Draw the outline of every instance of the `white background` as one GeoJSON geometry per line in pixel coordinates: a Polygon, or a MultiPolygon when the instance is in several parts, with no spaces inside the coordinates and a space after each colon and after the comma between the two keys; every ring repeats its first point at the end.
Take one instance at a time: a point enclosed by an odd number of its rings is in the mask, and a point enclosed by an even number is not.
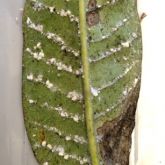
{"type": "Polygon", "coordinates": [[[138,0],[139,6],[139,15],[144,12],[148,15],[142,22],[143,48],[143,53],[142,76],[142,81],[140,95],[136,117],[136,125],[134,139],[135,141],[134,148],[135,154],[132,153],[132,165],[136,164],[137,165],[158,165],[160,164],[165,165],[165,128],[164,130],[165,122],[165,57],[164,59],[165,53],[165,0],[138,0]]]}
{"type": "MultiPolygon", "coordinates": [[[[136,116],[136,126],[135,133],[133,137],[134,141],[134,145],[132,146],[131,159],[131,165],[158,165],[160,164],[165,165],[165,103],[165,62],[164,58],[165,54],[165,4],[164,0],[138,0],[139,8],[139,15],[144,12],[148,15],[142,22],[143,46],[143,58],[142,79],[142,83],[139,102],[138,105],[138,110],[136,116]]],[[[23,120],[21,97],[21,74],[22,68],[21,64],[22,58],[22,42],[21,19],[22,11],[19,9],[23,7],[24,0],[0,0],[0,165],[37,165],[28,143],[24,127],[23,120]]]]}
{"type": "Polygon", "coordinates": [[[22,60],[22,40],[21,21],[21,17],[22,13],[20,9],[23,5],[24,0],[0,0],[0,165],[37,165],[37,164],[30,149],[25,132],[23,120],[21,97],[21,84],[22,84],[21,80],[22,68],[21,64],[22,60]]]}

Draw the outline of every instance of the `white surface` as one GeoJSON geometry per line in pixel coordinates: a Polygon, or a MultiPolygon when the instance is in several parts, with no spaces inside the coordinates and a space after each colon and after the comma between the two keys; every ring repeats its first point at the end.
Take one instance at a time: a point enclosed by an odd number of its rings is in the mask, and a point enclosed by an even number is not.
{"type": "MultiPolygon", "coordinates": [[[[165,13],[165,4],[164,0],[138,0],[139,6],[139,13],[146,12],[147,16],[142,22],[143,42],[143,60],[142,83],[138,107],[134,140],[134,144],[132,150],[131,161],[130,165],[158,165],[160,164],[165,165],[165,131],[162,129],[165,124],[165,100],[164,102],[165,94],[165,62],[164,58],[165,48],[165,27],[164,23],[165,13]]],[[[21,101],[21,73],[22,69],[21,65],[22,47],[21,16],[21,11],[19,10],[23,5],[24,0],[0,0],[0,165],[37,165],[28,143],[24,128],[21,101]]]]}
{"type": "Polygon", "coordinates": [[[27,138],[24,127],[22,110],[21,95],[21,75],[22,69],[21,64],[22,58],[21,60],[22,54],[22,43],[21,20],[21,11],[19,10],[23,5],[24,0],[0,0],[0,165],[37,165],[33,156],[30,148],[28,144],[27,138]]]}
{"type": "Polygon", "coordinates": [[[165,165],[165,133],[164,129],[165,123],[165,62],[164,58],[165,54],[165,25],[164,21],[165,15],[165,0],[138,0],[139,6],[139,13],[146,12],[147,16],[142,22],[143,48],[142,78],[140,96],[138,104],[138,109],[136,115],[136,126],[135,131],[133,137],[134,141],[134,145],[132,149],[131,161],[130,165],[165,165]]]}

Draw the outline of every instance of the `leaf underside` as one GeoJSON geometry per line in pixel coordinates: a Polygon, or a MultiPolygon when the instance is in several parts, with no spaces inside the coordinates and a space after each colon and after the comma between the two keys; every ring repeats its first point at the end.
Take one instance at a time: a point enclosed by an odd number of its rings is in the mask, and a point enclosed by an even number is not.
{"type": "MultiPolygon", "coordinates": [[[[45,165],[68,165],[91,164],[91,160],[89,147],[87,134],[86,115],[86,110],[83,97],[86,93],[83,82],[84,82],[81,53],[82,39],[80,30],[79,7],[79,0],[27,0],[25,6],[23,21],[24,44],[23,63],[23,104],[25,124],[31,145],[38,162],[45,165]]],[[[86,41],[88,48],[89,79],[90,85],[90,100],[92,104],[94,129],[97,143],[99,164],[110,165],[118,164],[121,165],[127,165],[129,154],[131,133],[134,126],[134,116],[139,90],[139,86],[141,66],[141,38],[140,25],[137,13],[136,4],[136,0],[85,0],[86,16],[86,29],[88,37],[86,41]]]]}

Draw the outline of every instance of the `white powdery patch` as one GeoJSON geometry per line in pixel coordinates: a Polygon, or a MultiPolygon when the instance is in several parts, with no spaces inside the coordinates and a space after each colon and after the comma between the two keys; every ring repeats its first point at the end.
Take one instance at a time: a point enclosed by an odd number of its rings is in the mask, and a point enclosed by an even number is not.
{"type": "Polygon", "coordinates": [[[35,100],[30,99],[28,100],[29,104],[36,104],[38,102],[35,100]]]}
{"type": "Polygon", "coordinates": [[[74,142],[82,144],[87,143],[87,141],[83,138],[85,137],[81,137],[78,135],[73,135],[72,138],[74,142]]]}
{"type": "Polygon", "coordinates": [[[61,131],[55,127],[50,127],[47,125],[43,125],[37,122],[30,122],[36,126],[41,127],[47,130],[47,131],[54,132],[55,133],[61,137],[65,138],[66,141],[73,141],[80,144],[87,144],[87,142],[84,137],[82,137],[78,135],[66,135],[61,131]]]}
{"type": "MultiPolygon", "coordinates": [[[[57,153],[60,157],[64,157],[62,158],[66,160],[71,159],[76,160],[81,164],[85,164],[90,162],[88,157],[82,157],[75,154],[66,153],[65,149],[64,147],[60,145],[56,145],[52,146],[51,144],[46,145],[48,146],[43,146],[38,143],[37,142],[34,146],[36,147],[34,148],[39,148],[43,147],[48,149],[49,150],[53,153],[57,153]]],[[[45,163],[47,163],[46,161],[45,163]]]]}
{"type": "Polygon", "coordinates": [[[140,78],[138,77],[134,79],[132,86],[128,87],[123,91],[123,95],[126,96],[127,96],[130,91],[134,88],[135,88],[140,78]]]}
{"type": "Polygon", "coordinates": [[[133,82],[131,86],[124,89],[126,90],[123,90],[123,97],[127,96],[130,91],[134,88],[135,88],[140,78],[141,77],[136,77],[133,82]]]}
{"type": "Polygon", "coordinates": [[[129,47],[136,38],[137,40],[137,36],[138,37],[136,33],[132,33],[131,35],[130,33],[130,38],[128,40],[124,42],[122,41],[120,45],[118,47],[112,48],[104,52],[100,52],[99,55],[99,57],[97,58],[92,58],[94,59],[89,58],[89,62],[92,63],[93,62],[97,62],[112,55],[112,54],[120,52],[123,48],[129,47]]]}
{"type": "Polygon", "coordinates": [[[78,50],[74,50],[73,48],[67,46],[64,41],[59,35],[49,32],[48,32],[44,34],[46,35],[45,36],[49,39],[53,40],[54,42],[59,44],[61,46],[61,50],[64,51],[72,53],[73,55],[77,57],[78,55],[79,57],[80,53],[78,50]]]}
{"type": "Polygon", "coordinates": [[[72,91],[67,94],[67,98],[69,98],[73,101],[80,101],[81,102],[83,98],[82,94],[79,93],[75,91],[72,91]]]}
{"type": "Polygon", "coordinates": [[[44,162],[43,165],[49,165],[49,163],[48,162],[44,162]]]}
{"type": "Polygon", "coordinates": [[[27,21],[27,25],[28,27],[33,29],[39,32],[44,36],[48,38],[49,40],[53,40],[52,41],[60,46],[61,46],[61,50],[64,51],[69,52],[67,53],[72,53],[73,55],[77,57],[78,55],[79,57],[80,53],[78,50],[74,50],[74,49],[68,46],[67,45],[63,39],[59,35],[49,32],[43,32],[43,25],[37,24],[39,25],[37,25],[31,21],[31,20],[28,16],[26,23],[27,21]]]}
{"type": "Polygon", "coordinates": [[[51,144],[47,144],[47,148],[51,150],[53,149],[52,145],[51,144]]]}
{"type": "Polygon", "coordinates": [[[95,95],[95,97],[99,95],[100,91],[97,89],[93,87],[91,87],[91,92],[94,97],[95,95]]]}
{"type": "Polygon", "coordinates": [[[43,75],[39,74],[40,75],[34,76],[31,72],[28,76],[27,74],[27,80],[34,82],[36,82],[40,83],[44,85],[49,89],[54,92],[57,91],[61,91],[59,88],[52,83],[51,84],[50,80],[48,80],[44,81],[43,79],[43,75]]]}
{"type": "MultiPolygon", "coordinates": [[[[75,102],[76,101],[77,101],[81,102],[83,98],[83,96],[79,93],[75,91],[76,90],[67,93],[67,94],[63,91],[57,86],[50,82],[51,81],[47,79],[45,82],[43,79],[43,75],[39,75],[35,76],[31,73],[28,75],[27,76],[27,80],[31,81],[35,83],[40,83],[42,84],[51,91],[53,92],[57,92],[58,91],[65,95],[67,95],[65,96],[75,102]]],[[[73,120],[78,122],[79,118],[78,120],[78,116],[74,116],[73,119],[73,120]]]]}
{"type": "Polygon", "coordinates": [[[27,80],[28,80],[32,81],[33,79],[34,78],[32,73],[31,72],[28,76],[27,74],[27,80]]]}
{"type": "Polygon", "coordinates": [[[35,47],[33,48],[38,50],[34,52],[29,48],[26,48],[26,50],[29,54],[33,56],[33,58],[38,60],[38,61],[43,59],[45,56],[45,55],[42,49],[41,48],[41,44],[39,41],[39,44],[38,42],[36,46],[33,46],[35,47]]]}
{"type": "Polygon", "coordinates": [[[130,46],[130,42],[128,41],[124,42],[123,42],[120,44],[124,47],[129,47],[130,46]]]}
{"type": "Polygon", "coordinates": [[[128,93],[127,89],[123,91],[123,94],[125,97],[128,93]]]}
{"type": "Polygon", "coordinates": [[[57,67],[57,70],[62,71],[64,71],[75,74],[76,75],[82,75],[82,68],[75,70],[73,70],[71,65],[69,65],[69,66],[65,64],[60,61],[56,61],[58,60],[55,58],[46,59],[45,56],[44,52],[42,48],[42,46],[40,42],[39,42],[34,46],[34,50],[36,51],[32,51],[32,49],[28,48],[26,48],[26,50],[29,54],[33,56],[33,58],[39,60],[37,61],[41,60],[43,61],[48,65],[53,65],[57,67]]]}
{"type": "Polygon", "coordinates": [[[47,142],[46,141],[42,141],[41,145],[44,147],[46,147],[47,142]]]}
{"type": "Polygon", "coordinates": [[[77,115],[76,114],[73,118],[74,121],[77,122],[79,121],[79,116],[77,115]]]}
{"type": "Polygon", "coordinates": [[[83,68],[82,68],[75,70],[74,74],[75,73],[77,75],[82,75],[83,71],[83,68]]]}
{"type": "Polygon", "coordinates": [[[41,49],[41,42],[38,42],[34,47],[34,49],[41,49]]]}
{"type": "Polygon", "coordinates": [[[139,78],[135,78],[133,84],[134,88],[136,86],[140,78],[138,77],[139,78]]]}
{"type": "Polygon", "coordinates": [[[43,84],[49,89],[53,92],[60,91],[62,90],[60,89],[52,83],[51,84],[50,80],[46,80],[46,82],[42,81],[41,83],[43,84]]]}
{"type": "Polygon", "coordinates": [[[70,113],[63,108],[61,107],[55,107],[47,104],[49,103],[45,102],[42,106],[41,104],[41,107],[45,107],[49,110],[53,110],[57,111],[62,118],[66,118],[71,119],[76,122],[83,121],[84,121],[84,117],[77,114],[70,113]]]}
{"type": "Polygon", "coordinates": [[[36,0],[32,0],[33,4],[33,9],[37,11],[43,10],[45,9],[49,10],[50,13],[54,13],[62,17],[67,17],[69,18],[71,22],[75,22],[79,23],[79,20],[77,16],[76,18],[75,14],[74,16],[70,10],[65,10],[63,9],[59,10],[54,6],[49,6],[36,0]]]}
{"type": "Polygon", "coordinates": [[[75,154],[70,154],[65,152],[65,149],[61,146],[57,146],[55,145],[51,151],[54,152],[59,153],[57,154],[67,160],[68,159],[73,159],[79,161],[80,164],[84,164],[89,162],[89,158],[83,157],[81,157],[75,154]]]}
{"type": "Polygon", "coordinates": [[[43,75],[40,74],[38,75],[37,76],[35,79],[36,82],[42,82],[43,78],[43,75]]]}
{"type": "Polygon", "coordinates": [[[29,17],[28,17],[26,22],[28,27],[33,29],[39,32],[43,33],[43,25],[38,25],[40,24],[36,25],[34,24],[29,17]]]}
{"type": "Polygon", "coordinates": [[[33,147],[34,147],[34,149],[40,148],[41,147],[40,143],[35,143],[33,147]]]}
{"type": "Polygon", "coordinates": [[[71,140],[71,136],[66,136],[65,139],[66,141],[70,141],[71,140]]]}
{"type": "Polygon", "coordinates": [[[52,58],[48,60],[47,61],[46,63],[50,65],[55,65],[56,66],[58,70],[64,70],[68,72],[72,72],[73,70],[71,65],[69,66],[66,65],[61,62],[56,62],[58,61],[54,58],[52,58]]]}
{"type": "Polygon", "coordinates": [[[53,86],[53,85],[48,79],[45,84],[48,89],[52,88],[53,86]]]}
{"type": "Polygon", "coordinates": [[[47,63],[45,64],[52,65],[56,66],[58,70],[64,70],[64,71],[72,73],[76,75],[81,75],[82,73],[82,68],[75,70],[74,71],[71,65],[67,66],[67,65],[61,62],[58,62],[56,58],[51,58],[47,60],[46,62],[47,63]]]}
{"type": "Polygon", "coordinates": [[[100,143],[103,139],[103,135],[97,135],[96,138],[97,143],[100,143]]]}

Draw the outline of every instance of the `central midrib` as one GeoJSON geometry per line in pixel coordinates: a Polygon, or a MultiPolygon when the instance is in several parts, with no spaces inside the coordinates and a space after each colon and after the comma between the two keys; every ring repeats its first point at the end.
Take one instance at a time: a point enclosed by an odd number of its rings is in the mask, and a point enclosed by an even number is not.
{"type": "Polygon", "coordinates": [[[96,141],[95,136],[94,126],[93,117],[93,112],[91,98],[91,93],[89,75],[89,68],[88,55],[87,36],[87,30],[86,25],[87,27],[86,18],[86,13],[85,0],[79,0],[79,4],[80,26],[80,30],[81,48],[81,53],[83,69],[83,85],[85,106],[85,113],[86,121],[87,131],[89,146],[89,150],[91,158],[91,161],[92,165],[99,165],[99,161],[98,157],[96,141]]]}

